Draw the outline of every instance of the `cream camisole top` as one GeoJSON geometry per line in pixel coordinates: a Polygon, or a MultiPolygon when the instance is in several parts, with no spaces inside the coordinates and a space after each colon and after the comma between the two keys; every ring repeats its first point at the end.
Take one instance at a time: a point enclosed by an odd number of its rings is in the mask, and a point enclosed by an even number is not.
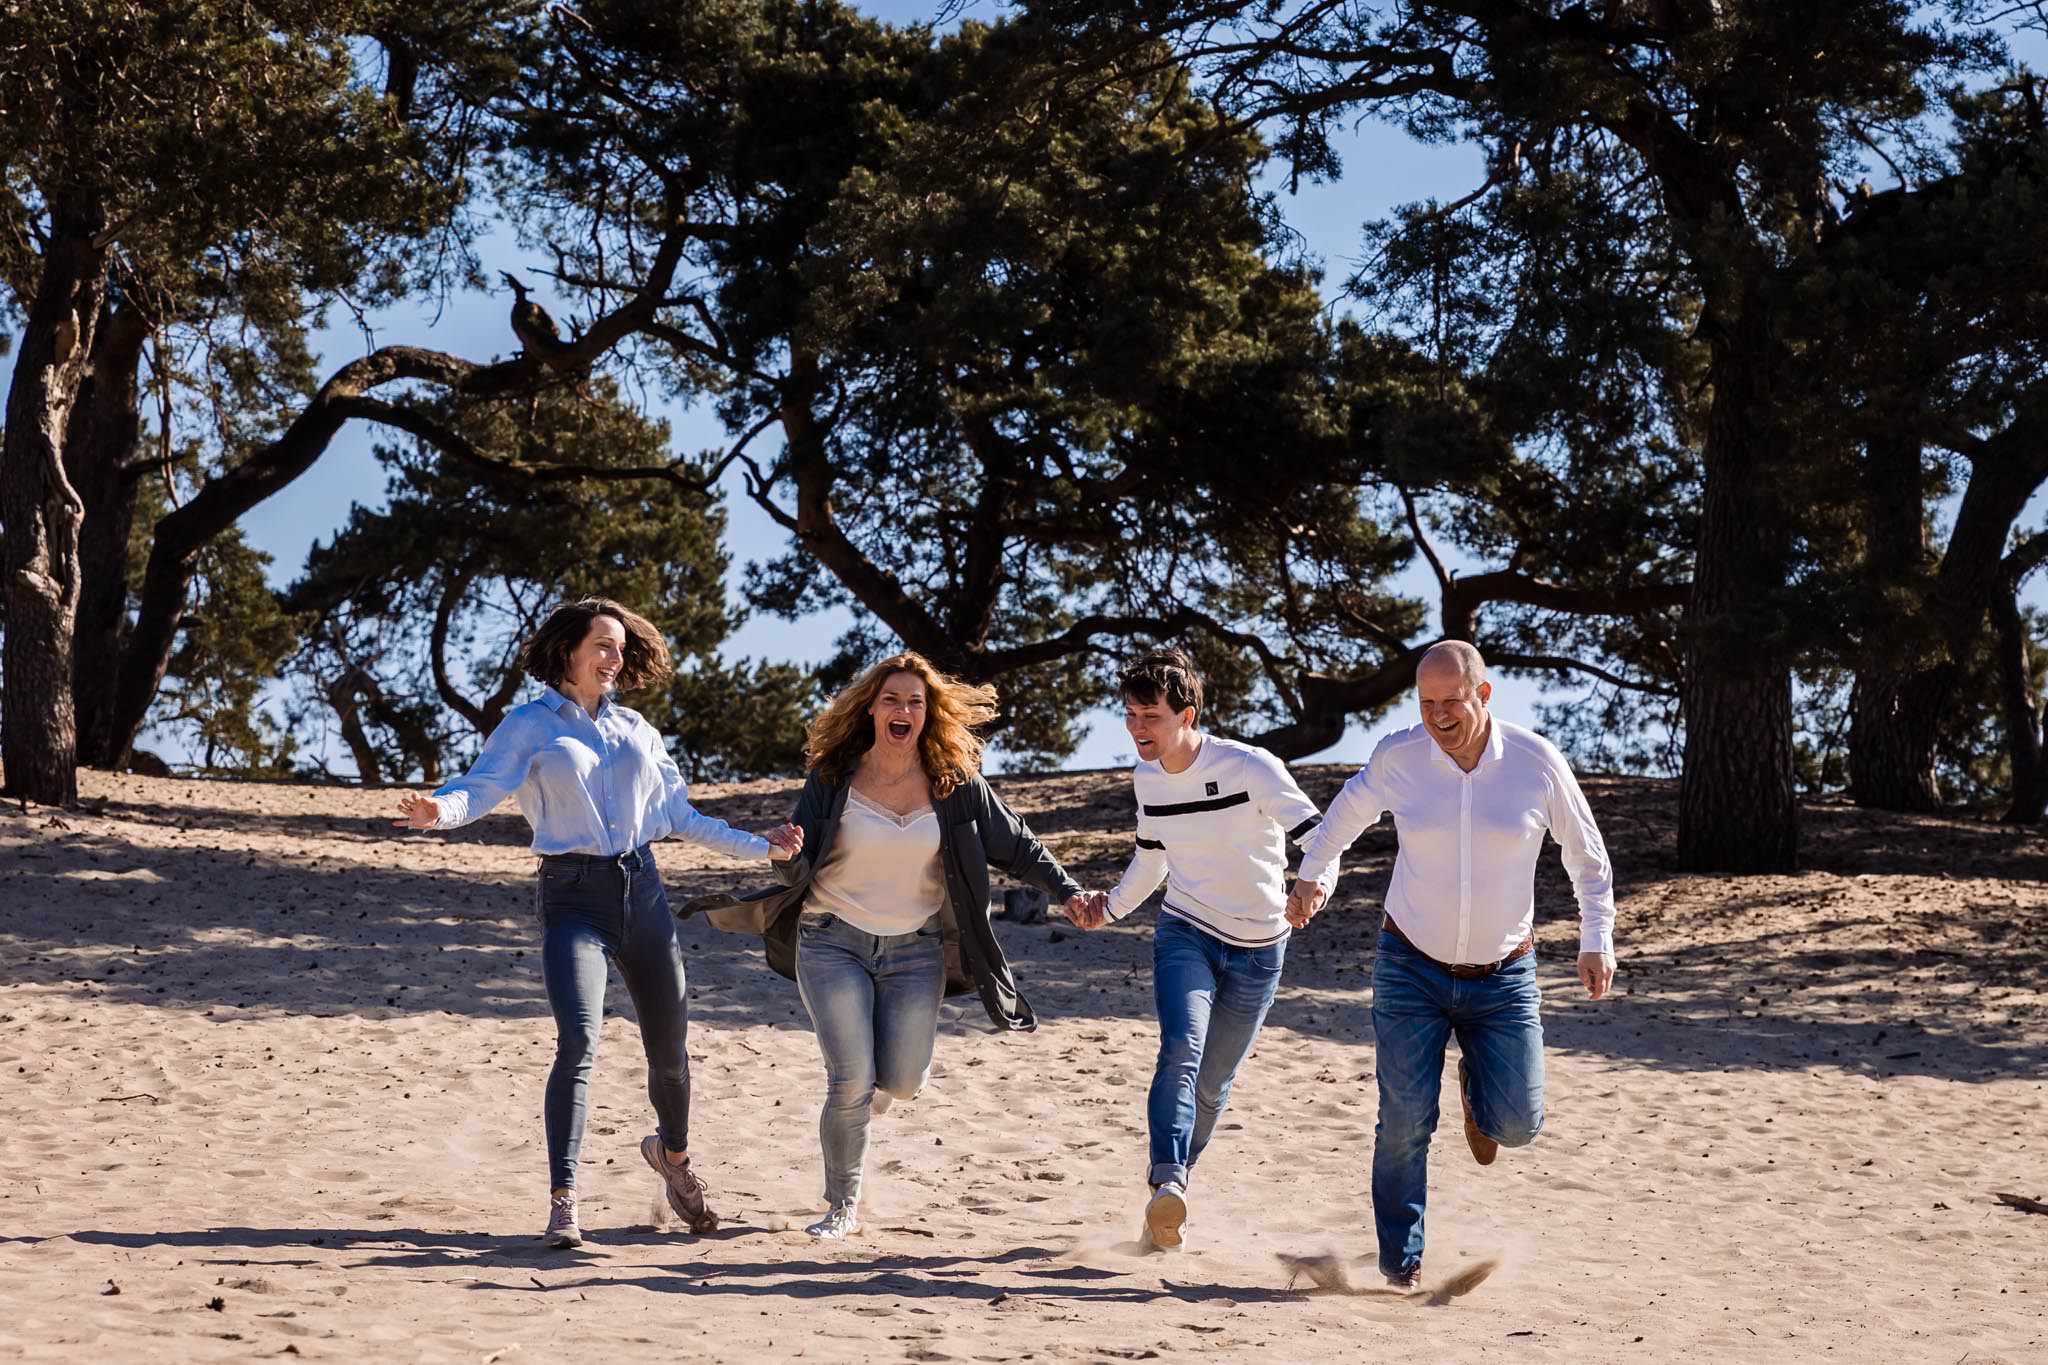
{"type": "Polygon", "coordinates": [[[834,915],[863,931],[880,937],[915,931],[941,909],[943,895],[939,862],[940,835],[937,811],[930,805],[901,817],[850,788],[832,848],[811,882],[804,909],[834,915]]]}

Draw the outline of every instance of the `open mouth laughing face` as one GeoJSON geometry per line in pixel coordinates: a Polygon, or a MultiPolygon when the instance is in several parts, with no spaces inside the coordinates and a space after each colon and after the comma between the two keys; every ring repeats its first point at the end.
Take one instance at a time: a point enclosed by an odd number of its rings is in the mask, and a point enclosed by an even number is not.
{"type": "Polygon", "coordinates": [[[1417,691],[1423,724],[1437,744],[1448,754],[1455,755],[1470,750],[1483,734],[1487,721],[1487,703],[1491,685],[1482,682],[1476,689],[1454,663],[1447,666],[1432,661],[1417,673],[1417,691]]]}
{"type": "Polygon", "coordinates": [[[916,744],[924,727],[928,702],[924,680],[917,674],[905,671],[891,674],[885,680],[869,712],[874,721],[878,742],[894,747],[908,747],[916,744]]]}

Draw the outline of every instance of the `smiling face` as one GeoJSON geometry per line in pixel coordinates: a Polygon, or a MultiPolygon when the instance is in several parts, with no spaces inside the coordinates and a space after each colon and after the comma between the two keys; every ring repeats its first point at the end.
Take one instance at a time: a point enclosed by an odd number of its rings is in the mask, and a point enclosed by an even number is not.
{"type": "Polygon", "coordinates": [[[1490,683],[1482,681],[1475,686],[1456,658],[1448,654],[1432,654],[1423,659],[1417,670],[1417,693],[1424,726],[1438,745],[1453,758],[1462,760],[1475,755],[1486,740],[1489,726],[1487,704],[1491,694],[1490,683]]]}
{"type": "Polygon", "coordinates": [[[886,751],[900,753],[914,750],[925,727],[928,702],[927,688],[922,677],[908,670],[888,674],[868,712],[874,722],[876,745],[886,751]]]}
{"type": "Polygon", "coordinates": [[[1163,693],[1149,704],[1127,695],[1124,699],[1124,720],[1140,761],[1169,760],[1196,746],[1195,729],[1196,710],[1191,706],[1178,711],[1171,709],[1163,693]]]}
{"type": "Polygon", "coordinates": [[[578,646],[570,653],[564,675],[564,691],[586,696],[600,695],[611,690],[625,662],[626,633],[622,624],[611,616],[601,614],[593,617],[587,634],[578,646]]]}

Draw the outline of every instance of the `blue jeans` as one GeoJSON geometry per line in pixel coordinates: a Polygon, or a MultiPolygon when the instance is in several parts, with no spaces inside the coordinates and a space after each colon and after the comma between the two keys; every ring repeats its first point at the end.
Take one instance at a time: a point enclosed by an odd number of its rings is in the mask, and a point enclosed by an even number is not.
{"type": "Polygon", "coordinates": [[[873,1094],[878,1088],[902,1100],[914,1097],[928,1078],[945,978],[944,951],[938,917],[910,934],[873,936],[834,916],[806,917],[799,931],[796,978],[826,1066],[827,1090],[819,1126],[828,1204],[859,1203],[873,1094]]]}
{"type": "Polygon", "coordinates": [[[1149,1179],[1153,1187],[1171,1181],[1187,1186],[1192,1168],[1208,1142],[1229,1095],[1237,1068],[1250,1052],[1277,990],[1284,962],[1286,939],[1255,950],[1230,946],[1177,915],[1162,913],[1157,920],[1154,947],[1155,1002],[1162,1040],[1148,1100],[1151,1166],[1149,1179]]]}
{"type": "Polygon", "coordinates": [[[1378,939],[1372,1002],[1379,1100],[1371,1189],[1381,1271],[1396,1275],[1419,1268],[1422,1259],[1428,1148],[1437,1123],[1446,1041],[1454,1032],[1470,1074],[1472,1115],[1481,1131],[1505,1147],[1523,1147],[1535,1137],[1543,1122],[1543,1048],[1533,951],[1488,977],[1460,980],[1401,940],[1383,931],[1378,939]]]}
{"type": "Polygon", "coordinates": [[[650,847],[645,845],[617,859],[569,856],[544,860],[539,875],[543,976],[557,1031],[556,1053],[545,1091],[544,1110],[551,1188],[574,1188],[586,1117],[588,1088],[603,1016],[608,960],[617,964],[634,1004],[648,1065],[648,1089],[664,1144],[672,1151],[687,1150],[690,1095],[685,970],[666,893],[650,847]]]}

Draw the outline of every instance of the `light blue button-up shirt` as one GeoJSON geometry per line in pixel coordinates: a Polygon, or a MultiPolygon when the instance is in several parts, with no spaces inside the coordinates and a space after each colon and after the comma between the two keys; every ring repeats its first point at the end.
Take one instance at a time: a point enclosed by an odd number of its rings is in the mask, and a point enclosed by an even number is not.
{"type": "Polygon", "coordinates": [[[595,717],[550,685],[537,700],[512,708],[492,733],[469,771],[431,793],[441,810],[433,829],[452,829],[479,819],[512,794],[533,830],[532,851],[538,854],[580,853],[615,856],[664,838],[675,836],[738,857],[766,857],[771,847],[767,840],[697,812],[688,800],[687,785],[656,729],[635,711],[605,698],[595,717]]]}

